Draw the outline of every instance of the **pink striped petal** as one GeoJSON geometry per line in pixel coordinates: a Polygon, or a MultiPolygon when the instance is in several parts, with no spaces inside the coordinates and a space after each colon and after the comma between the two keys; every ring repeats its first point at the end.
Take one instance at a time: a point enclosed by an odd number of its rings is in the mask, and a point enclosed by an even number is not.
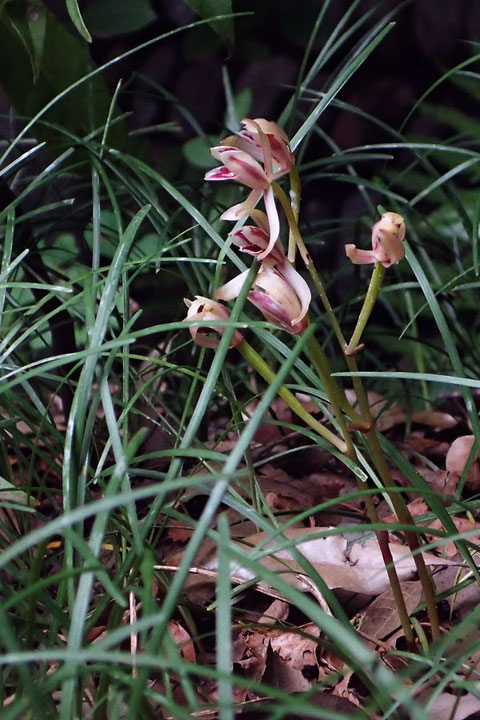
{"type": "MultiPolygon", "coordinates": [[[[269,244],[269,236],[262,228],[254,226],[244,226],[230,234],[233,243],[245,253],[258,257],[262,254],[269,244]]],[[[284,263],[285,257],[283,250],[276,243],[266,259],[267,260],[276,264],[284,263]]]]}
{"type": "Polygon", "coordinates": [[[262,189],[266,190],[270,184],[270,180],[261,166],[256,160],[247,153],[232,146],[218,146],[211,148],[211,155],[224,164],[234,175],[234,179],[244,184],[253,189],[262,189]]]}
{"type": "Polygon", "coordinates": [[[224,166],[212,169],[205,174],[204,179],[208,181],[214,181],[235,180],[236,178],[235,174],[226,167],[224,166]]]}
{"type": "Polygon", "coordinates": [[[376,258],[373,250],[367,250],[357,249],[354,244],[346,244],[345,247],[345,252],[347,256],[353,264],[370,264],[376,262],[376,258]]]}
{"type": "MultiPolygon", "coordinates": [[[[208,324],[211,322],[217,322],[220,320],[228,320],[230,317],[229,311],[222,304],[208,298],[201,296],[196,296],[194,301],[184,300],[189,310],[185,319],[191,322],[201,322],[203,326],[191,327],[189,328],[192,338],[196,344],[203,347],[214,348],[218,347],[219,339],[225,331],[225,328],[221,326],[212,326],[208,324]]],[[[243,342],[243,336],[235,329],[229,347],[232,348],[243,342]]]]}
{"type": "Polygon", "coordinates": [[[278,167],[277,171],[273,174],[278,177],[289,171],[295,162],[293,155],[290,149],[288,138],[285,132],[274,122],[259,118],[253,120],[246,118],[242,122],[245,129],[239,132],[239,136],[256,149],[261,152],[261,145],[259,135],[261,132],[265,136],[269,144],[269,153],[278,167]]]}

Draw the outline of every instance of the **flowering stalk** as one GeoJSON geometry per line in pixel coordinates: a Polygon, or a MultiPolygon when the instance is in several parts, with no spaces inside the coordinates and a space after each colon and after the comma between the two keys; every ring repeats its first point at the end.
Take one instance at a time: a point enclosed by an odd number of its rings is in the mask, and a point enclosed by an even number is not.
{"type": "Polygon", "coordinates": [[[355,354],[364,347],[360,343],[361,336],[377,300],[385,273],[385,268],[379,261],[375,265],[367,292],[364,300],[363,305],[357,320],[356,326],[350,341],[344,348],[345,355],[350,356],[355,354]]]}
{"type": "MultiPolygon", "coordinates": [[[[384,213],[372,229],[372,250],[363,250],[351,244],[345,246],[346,256],[355,264],[375,263],[372,278],[351,341],[347,344],[323,285],[299,230],[300,184],[298,172],[284,132],[274,123],[261,119],[244,119],[243,128],[237,135],[225,139],[222,144],[212,149],[212,155],[224,165],[207,172],[207,180],[234,180],[248,186],[251,191],[246,200],[223,213],[222,220],[235,220],[249,215],[256,225],[244,227],[231,233],[232,242],[245,252],[257,258],[261,263],[247,296],[268,321],[290,334],[303,333],[308,326],[308,309],[311,297],[308,286],[294,266],[297,247],[312,279],[352,376],[360,413],[349,402],[342,387],[332,375],[330,365],[322,347],[313,336],[307,340],[308,350],[327,395],[343,436],[341,440],[309,414],[294,395],[284,386],[278,393],[298,416],[353,461],[357,458],[351,435],[351,428],[362,431],[384,488],[391,489],[396,487],[375,430],[366,392],[359,377],[355,354],[361,347],[360,340],[378,296],[386,268],[400,261],[404,256],[405,225],[402,216],[391,212],[384,213]],[[289,227],[288,251],[286,256],[280,242],[280,219],[275,200],[280,203],[289,227]],[[290,180],[290,199],[276,181],[288,172],[290,180]],[[265,213],[256,209],[256,205],[263,198],[265,213]],[[353,424],[348,427],[344,412],[353,424]]],[[[433,586],[422,556],[416,533],[406,531],[405,536],[414,558],[425,595],[434,638],[439,636],[439,628],[433,586]]],[[[414,648],[414,639],[396,570],[385,553],[386,565],[408,646],[414,648]]],[[[270,384],[276,374],[243,338],[239,343],[232,341],[251,366],[270,384]]],[[[216,301],[234,299],[245,281],[246,273],[241,274],[218,289],[215,294],[216,301]]],[[[413,520],[402,498],[396,493],[391,493],[391,501],[400,522],[413,525],[413,520]]],[[[366,495],[365,500],[370,521],[376,525],[378,518],[373,499],[366,495]]],[[[216,342],[204,333],[197,334],[197,342],[216,342]]],[[[214,310],[221,315],[225,312],[224,306],[217,302],[221,309],[214,310]]],[[[384,548],[383,536],[378,535],[379,545],[384,548]]],[[[362,482],[357,478],[359,488],[363,490],[362,482]]]]}

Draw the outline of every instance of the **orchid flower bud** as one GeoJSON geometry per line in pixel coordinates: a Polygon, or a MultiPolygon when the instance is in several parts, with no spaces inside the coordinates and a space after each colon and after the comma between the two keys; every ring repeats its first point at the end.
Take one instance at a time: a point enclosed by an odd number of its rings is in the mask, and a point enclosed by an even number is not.
{"type": "MultiPolygon", "coordinates": [[[[267,320],[291,334],[298,334],[304,331],[309,324],[306,318],[311,298],[311,292],[306,282],[287,260],[276,268],[270,263],[263,263],[254,281],[248,296],[249,301],[257,307],[267,320]]],[[[237,297],[249,271],[245,271],[215,291],[215,297],[227,301],[237,297]]]]}
{"type": "Polygon", "coordinates": [[[372,250],[365,250],[357,249],[355,245],[349,243],[345,247],[345,251],[348,258],[355,264],[366,264],[378,262],[387,268],[403,259],[405,255],[405,249],[403,243],[405,236],[405,223],[403,217],[396,213],[386,211],[372,229],[372,250]]]}
{"type": "MultiPolygon", "coordinates": [[[[192,338],[196,344],[204,347],[215,348],[219,346],[219,338],[214,335],[222,336],[225,332],[225,328],[221,326],[210,326],[209,323],[213,321],[229,320],[230,314],[226,307],[220,303],[210,299],[200,296],[195,296],[194,302],[187,299],[183,300],[189,309],[185,320],[192,321],[200,321],[205,324],[197,327],[195,326],[189,327],[192,338]]],[[[243,336],[235,329],[229,348],[233,348],[243,342],[243,336]]]]}

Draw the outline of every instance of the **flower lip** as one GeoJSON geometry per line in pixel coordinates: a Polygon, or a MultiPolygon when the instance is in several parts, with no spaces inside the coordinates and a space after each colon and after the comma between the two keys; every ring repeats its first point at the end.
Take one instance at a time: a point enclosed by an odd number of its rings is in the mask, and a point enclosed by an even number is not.
{"type": "Polygon", "coordinates": [[[254,226],[243,226],[243,227],[231,233],[232,242],[244,252],[258,258],[264,257],[264,261],[279,264],[285,262],[285,254],[277,241],[268,252],[268,255],[264,256],[265,251],[269,248],[270,242],[269,235],[262,228],[254,226]]]}

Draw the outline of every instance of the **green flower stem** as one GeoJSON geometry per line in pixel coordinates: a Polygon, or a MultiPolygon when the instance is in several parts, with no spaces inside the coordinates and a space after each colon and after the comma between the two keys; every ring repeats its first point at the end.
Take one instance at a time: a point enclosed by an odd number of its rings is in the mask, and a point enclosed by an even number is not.
{"type": "MultiPolygon", "coordinates": [[[[298,228],[296,217],[285,193],[277,183],[273,183],[272,187],[283,208],[289,224],[290,231],[304,261],[325,309],[328,319],[344,355],[349,371],[353,373],[359,372],[355,357],[347,351],[357,347],[365,326],[378,296],[385,269],[380,263],[376,264],[363,306],[351,342],[347,344],[318,274],[298,228]]],[[[389,488],[396,487],[377,436],[367,397],[361,378],[353,376],[353,383],[361,413],[362,431],[366,432],[366,437],[374,463],[385,487],[389,488]]],[[[422,556],[418,551],[419,545],[418,538],[415,533],[406,533],[406,539],[411,551],[417,551],[413,556],[425,596],[433,637],[439,637],[440,632],[433,585],[431,578],[422,556]]],[[[413,519],[402,498],[395,493],[391,493],[391,500],[399,522],[414,525],[413,519]]],[[[406,609],[398,578],[392,586],[400,616],[403,620],[401,626],[406,625],[406,609]]],[[[390,579],[394,575],[387,570],[390,579]]],[[[371,520],[370,512],[368,504],[367,508],[371,520]]],[[[320,356],[317,352],[317,361],[320,356]]]]}
{"type": "Polygon", "coordinates": [[[302,237],[298,229],[297,220],[290,204],[290,202],[285,192],[278,183],[273,182],[272,187],[276,196],[279,200],[286,215],[289,226],[290,239],[289,240],[289,250],[288,259],[293,263],[295,259],[295,249],[297,246],[306,265],[308,264],[310,257],[302,237]],[[290,246],[293,241],[293,250],[290,246]],[[293,255],[290,254],[292,251],[293,255]]]}
{"type": "MultiPolygon", "coordinates": [[[[294,394],[284,386],[281,386],[278,392],[279,396],[283,399],[295,414],[326,440],[336,447],[341,453],[346,454],[347,450],[347,446],[345,442],[325,427],[308,412],[294,394]]],[[[236,348],[242,355],[249,365],[265,379],[270,385],[276,376],[276,374],[257,352],[245,341],[236,348]]]]}
{"type": "Polygon", "coordinates": [[[335,402],[349,417],[353,424],[360,426],[364,426],[364,418],[357,413],[349,402],[343,389],[338,383],[335,378],[331,376],[331,368],[327,357],[319,341],[312,335],[306,344],[316,369],[331,402],[335,402]]]}
{"type": "MultiPolygon", "coordinates": [[[[294,164],[289,173],[290,183],[290,204],[295,222],[295,226],[298,226],[298,222],[301,197],[301,188],[300,179],[297,166],[294,164]]],[[[295,259],[296,249],[296,244],[295,234],[291,226],[289,226],[288,260],[293,263],[295,259]]]]}
{"type": "MultiPolygon", "coordinates": [[[[431,577],[423,559],[417,534],[413,532],[405,532],[405,537],[413,556],[424,594],[433,637],[434,641],[440,637],[440,631],[438,615],[435,599],[435,592],[431,577]]],[[[366,437],[370,452],[383,483],[386,488],[397,488],[392,477],[382,448],[375,430],[373,426],[366,434],[366,437]]],[[[408,525],[415,525],[414,521],[402,498],[396,493],[392,493],[390,497],[395,513],[400,523],[408,525]]]]}
{"type": "MultiPolygon", "coordinates": [[[[377,531],[376,535],[385,565],[402,628],[407,645],[407,649],[411,652],[416,652],[416,647],[415,638],[410,617],[408,613],[399,579],[395,567],[388,540],[388,532],[384,530],[382,531],[377,531]]],[[[375,514],[376,516],[376,510],[372,502],[375,514]]]]}
{"type": "Polygon", "coordinates": [[[360,344],[360,340],[366,325],[377,300],[385,273],[385,267],[378,261],[375,265],[365,299],[357,321],[355,329],[351,339],[344,351],[347,356],[354,354],[361,348],[360,344]]]}
{"type": "MultiPolygon", "coordinates": [[[[347,412],[354,423],[360,425],[364,424],[363,418],[357,415],[349,403],[342,388],[340,388],[330,374],[330,365],[321,345],[313,336],[306,342],[316,369],[331,402],[348,448],[349,457],[354,461],[358,458],[352,441],[351,436],[340,409],[341,406],[347,412]]],[[[385,561],[385,566],[407,644],[411,651],[415,651],[415,639],[408,612],[396,569],[392,562],[391,554],[387,557],[389,550],[388,545],[381,533],[377,531],[376,535],[385,561]]],[[[379,520],[372,496],[367,495],[364,499],[367,512],[371,524],[377,524],[379,520]]],[[[367,401],[367,427],[371,427],[373,423],[367,401]]],[[[361,492],[364,488],[362,481],[356,476],[357,487],[361,492]]]]}

